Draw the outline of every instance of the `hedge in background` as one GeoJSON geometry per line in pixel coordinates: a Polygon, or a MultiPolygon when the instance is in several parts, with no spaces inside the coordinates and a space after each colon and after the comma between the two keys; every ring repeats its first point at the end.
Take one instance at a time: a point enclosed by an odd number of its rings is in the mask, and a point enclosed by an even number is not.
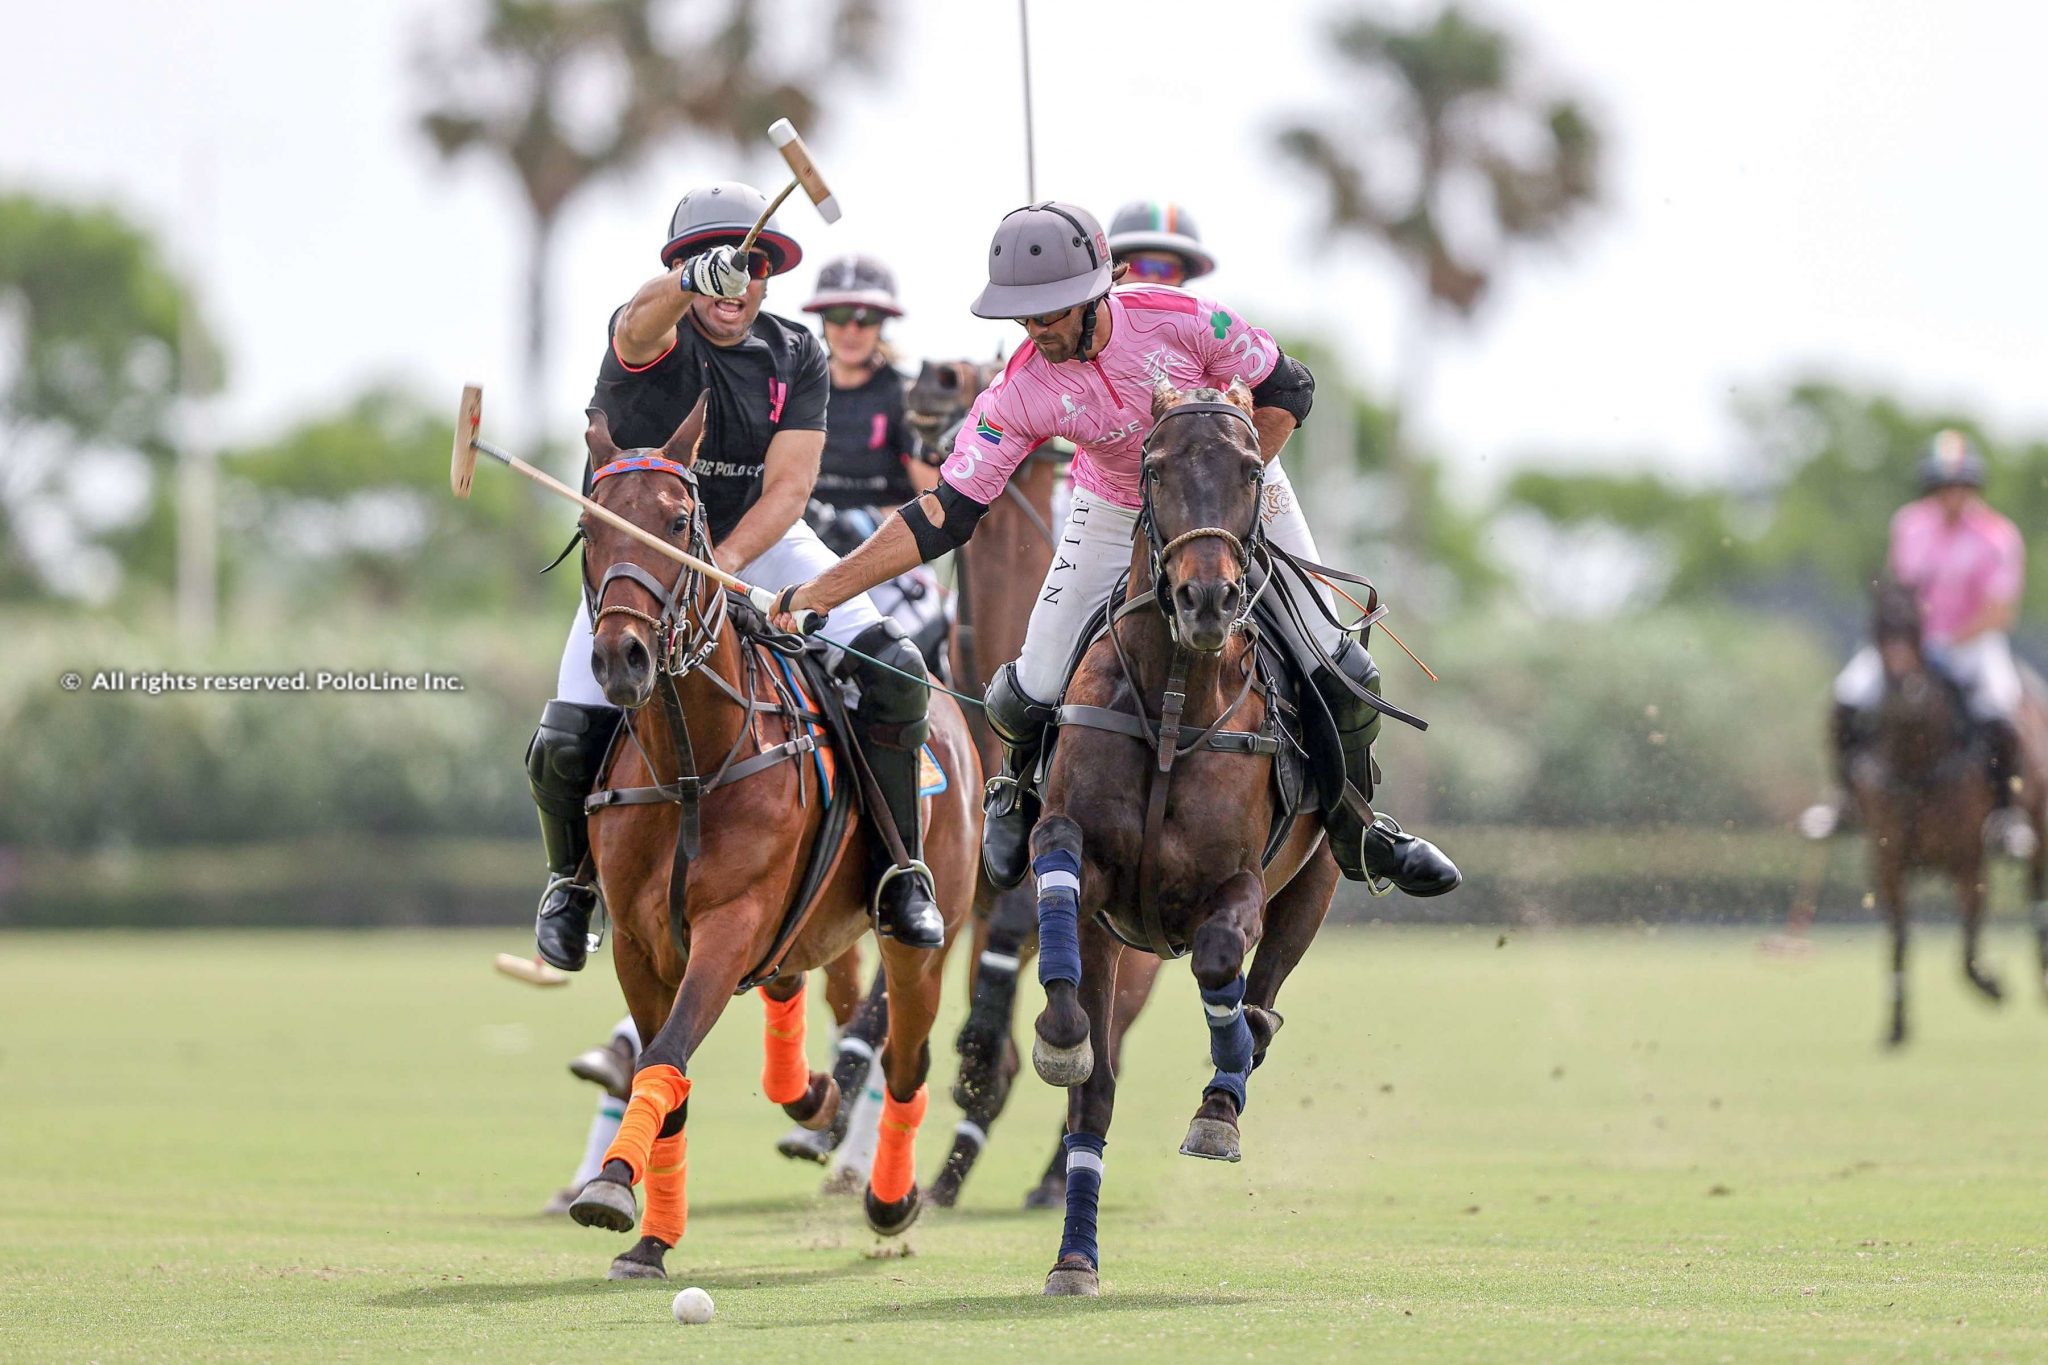
{"type": "Polygon", "coordinates": [[[523,765],[524,748],[543,702],[551,694],[563,626],[551,611],[544,620],[449,624],[407,618],[370,622],[277,622],[262,630],[243,624],[234,636],[203,655],[178,648],[165,630],[133,630],[91,618],[19,617],[0,623],[10,643],[0,673],[0,844],[72,849],[193,842],[219,844],[344,832],[387,836],[531,834],[533,818],[523,765]],[[91,691],[96,672],[278,673],[297,670],[456,674],[465,686],[460,693],[145,694],[91,691]],[[58,684],[66,670],[84,675],[85,689],[69,693],[58,684]]]}

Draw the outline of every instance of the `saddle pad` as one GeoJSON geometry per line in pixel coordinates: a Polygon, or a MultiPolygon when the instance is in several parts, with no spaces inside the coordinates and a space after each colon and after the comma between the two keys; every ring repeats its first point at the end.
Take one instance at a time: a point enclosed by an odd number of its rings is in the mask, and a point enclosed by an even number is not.
{"type": "MultiPolygon", "coordinates": [[[[770,653],[804,710],[807,726],[816,741],[813,758],[822,788],[830,799],[837,776],[837,764],[834,749],[837,738],[828,732],[823,714],[801,675],[785,656],[770,653]]],[[[918,796],[926,797],[945,792],[950,780],[927,742],[920,749],[918,796]]]]}
{"type": "Polygon", "coordinates": [[[920,758],[918,795],[923,798],[944,792],[949,786],[948,778],[928,743],[921,747],[920,758]]]}

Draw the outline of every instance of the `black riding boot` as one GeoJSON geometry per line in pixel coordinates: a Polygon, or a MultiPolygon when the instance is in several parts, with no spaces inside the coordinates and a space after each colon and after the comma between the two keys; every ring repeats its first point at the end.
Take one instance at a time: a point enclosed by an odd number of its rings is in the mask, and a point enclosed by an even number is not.
{"type": "MultiPolygon", "coordinates": [[[[867,660],[848,654],[849,669],[860,680],[861,702],[852,715],[857,737],[909,863],[898,864],[874,820],[869,821],[880,874],[875,891],[874,910],[878,932],[913,948],[937,949],[944,945],[945,922],[934,896],[930,872],[921,859],[922,837],[918,796],[920,750],[928,730],[929,690],[925,684],[875,666],[867,660]]],[[[921,655],[896,622],[886,619],[856,637],[851,647],[919,678],[924,675],[921,655]]]]}
{"type": "Polygon", "coordinates": [[[1371,746],[1379,731],[1380,713],[1356,695],[1349,683],[1379,696],[1379,672],[1366,650],[1348,640],[1334,658],[1342,677],[1320,668],[1312,680],[1334,719],[1345,763],[1341,796],[1333,779],[1324,781],[1324,822],[1338,866],[1347,879],[1389,883],[1415,897],[1448,893],[1462,882],[1461,872],[1435,845],[1405,832],[1387,816],[1375,816],[1369,803],[1374,785],[1371,746]]]}
{"type": "Polygon", "coordinates": [[[550,874],[536,920],[536,946],[544,960],[563,971],[580,971],[587,957],[589,921],[597,902],[597,888],[578,880],[589,849],[584,799],[590,792],[622,715],[617,708],[550,700],[528,749],[527,764],[550,874]]]}
{"type": "Polygon", "coordinates": [[[1033,700],[1016,683],[1014,662],[1000,667],[985,692],[984,709],[989,725],[1006,746],[1002,766],[985,784],[982,865],[991,884],[1007,890],[1020,884],[1028,867],[1030,836],[1040,810],[1035,773],[1047,728],[1056,717],[1056,707],[1033,700]]]}

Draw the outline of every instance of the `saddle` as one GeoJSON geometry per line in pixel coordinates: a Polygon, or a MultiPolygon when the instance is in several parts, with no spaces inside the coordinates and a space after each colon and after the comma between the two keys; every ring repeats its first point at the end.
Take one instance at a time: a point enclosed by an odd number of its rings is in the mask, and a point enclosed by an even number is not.
{"type": "MultiPolygon", "coordinates": [[[[1326,749],[1335,760],[1341,784],[1342,758],[1333,721],[1319,701],[1304,709],[1303,696],[1314,697],[1305,666],[1282,642],[1287,638],[1263,600],[1255,610],[1251,688],[1264,702],[1265,717],[1257,731],[1211,727],[1180,748],[1263,755],[1272,758],[1269,794],[1273,803],[1273,829],[1261,858],[1261,867],[1269,866],[1279,852],[1296,817],[1322,809],[1320,787],[1309,782],[1312,754],[1326,749]]],[[[1061,727],[1078,726],[1124,734],[1143,743],[1153,743],[1159,718],[1064,701],[1065,685],[1052,732],[1041,751],[1035,776],[1041,785],[1049,771],[1061,727]]],[[[1069,657],[1065,677],[1070,681],[1089,649],[1108,636],[1113,625],[1128,614],[1157,608],[1151,597],[1123,601],[1129,582],[1127,573],[1119,579],[1108,600],[1093,612],[1069,657]]],[[[1152,944],[1130,944],[1153,952],[1152,944]]]]}
{"type": "MultiPolygon", "coordinates": [[[[585,799],[586,814],[613,806],[670,803],[683,807],[670,886],[669,926],[672,945],[687,959],[689,947],[685,912],[688,864],[699,853],[699,813],[702,796],[783,763],[809,760],[815,767],[824,808],[819,833],[769,950],[738,984],[737,995],[777,978],[790,947],[815,910],[818,896],[850,846],[854,813],[873,810],[866,793],[865,764],[858,750],[840,681],[827,660],[827,642],[777,633],[743,596],[727,591],[725,607],[742,651],[741,687],[718,686],[750,716],[733,747],[708,777],[699,774],[671,679],[657,690],[676,742],[676,761],[682,773],[676,782],[645,787],[603,788],[622,744],[637,744],[629,726],[621,726],[600,770],[600,787],[585,799]],[[764,723],[783,736],[777,743],[761,732],[764,723]],[[745,758],[738,757],[752,738],[759,751],[745,758]]],[[[926,746],[920,796],[944,790],[946,779],[926,746]]]]}

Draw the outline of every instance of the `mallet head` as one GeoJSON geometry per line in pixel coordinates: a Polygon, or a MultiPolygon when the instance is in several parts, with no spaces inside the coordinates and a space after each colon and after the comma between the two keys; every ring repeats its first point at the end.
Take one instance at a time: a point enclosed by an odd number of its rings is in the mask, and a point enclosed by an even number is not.
{"type": "Polygon", "coordinates": [[[816,207],[822,219],[828,224],[836,223],[842,214],[836,199],[818,172],[801,138],[790,121],[785,118],[774,122],[768,131],[769,137],[780,152],[796,180],[816,207]]]}
{"type": "Polygon", "coordinates": [[[456,419],[450,473],[451,487],[456,497],[466,499],[469,495],[478,453],[476,444],[480,426],[481,390],[479,385],[466,385],[463,390],[456,419]]]}

